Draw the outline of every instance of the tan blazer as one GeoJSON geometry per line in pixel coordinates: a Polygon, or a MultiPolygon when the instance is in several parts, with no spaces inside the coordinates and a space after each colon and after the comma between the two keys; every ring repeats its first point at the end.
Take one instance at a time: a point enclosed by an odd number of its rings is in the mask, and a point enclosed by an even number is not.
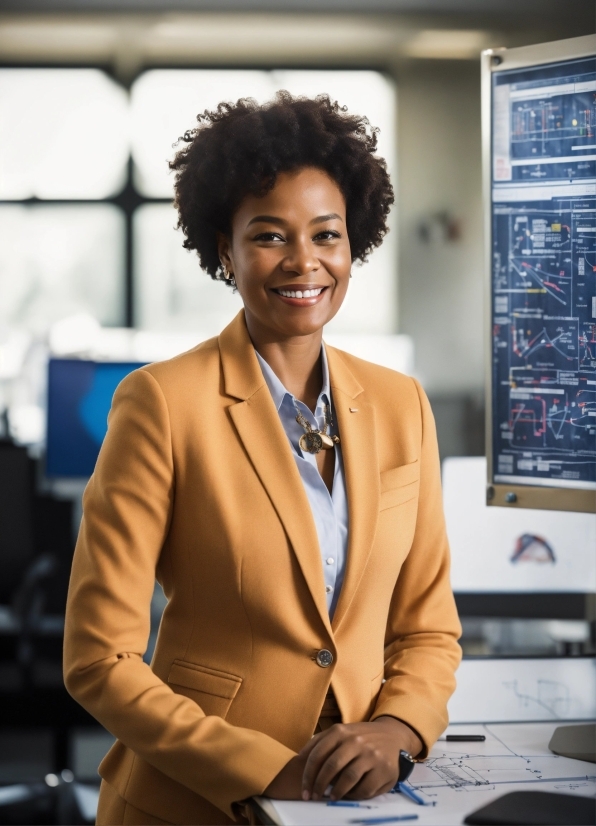
{"type": "Polygon", "coordinates": [[[114,396],[108,432],[84,497],[84,514],[73,564],[65,629],[65,678],[68,691],[118,739],[98,772],[129,804],[171,823],[225,823],[233,816],[232,803],[262,792],[284,765],[312,736],[329,686],[334,690],[344,722],[364,721],[389,713],[411,725],[429,748],[447,724],[446,703],[454,688],[460,627],[449,582],[449,556],[442,509],[439,460],[432,414],[423,391],[413,379],[327,347],[330,378],[345,467],[349,512],[349,541],[345,579],[333,621],[329,621],[316,528],[291,449],[252,347],[242,311],[221,335],[176,358],[139,369],[123,380],[114,396]],[[149,608],[156,576],[168,599],[151,668],[142,661],[149,633],[149,608]],[[334,655],[331,667],[318,666],[315,655],[324,648],[334,655]]]}

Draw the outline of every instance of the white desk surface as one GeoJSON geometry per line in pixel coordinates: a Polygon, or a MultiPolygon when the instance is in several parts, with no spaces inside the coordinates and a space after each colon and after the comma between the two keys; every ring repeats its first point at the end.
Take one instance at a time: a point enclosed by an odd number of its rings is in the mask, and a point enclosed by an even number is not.
{"type": "Polygon", "coordinates": [[[414,826],[451,826],[462,823],[467,815],[510,791],[546,791],[596,797],[596,764],[569,759],[552,754],[548,749],[548,743],[556,727],[565,721],[526,723],[462,724],[450,726],[446,733],[465,733],[484,734],[487,741],[470,743],[438,742],[425,763],[416,766],[410,778],[410,784],[430,805],[417,805],[400,794],[388,794],[362,803],[375,808],[350,808],[332,807],[320,802],[278,801],[258,798],[259,803],[275,823],[285,826],[302,826],[308,824],[343,826],[362,819],[410,814],[417,814],[419,819],[405,822],[414,826]]]}

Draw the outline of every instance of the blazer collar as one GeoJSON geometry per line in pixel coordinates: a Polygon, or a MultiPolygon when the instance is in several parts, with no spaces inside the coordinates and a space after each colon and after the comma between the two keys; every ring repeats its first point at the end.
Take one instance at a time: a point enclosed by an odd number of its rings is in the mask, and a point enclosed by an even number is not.
{"type": "MultiPolygon", "coordinates": [[[[249,398],[266,383],[247,330],[244,311],[242,309],[219,336],[219,344],[223,367],[225,391],[227,395],[244,400],[249,398]]],[[[325,345],[331,388],[339,390],[348,397],[353,399],[363,392],[363,388],[355,378],[336,350],[325,345]]]]}
{"type": "Polygon", "coordinates": [[[375,409],[367,400],[366,393],[349,368],[341,351],[327,347],[331,386],[333,391],[334,409],[340,435],[348,501],[349,527],[347,562],[344,580],[332,623],[333,631],[337,632],[346,615],[357,590],[369,558],[377,526],[380,495],[380,478],[375,417],[375,409]]]}
{"type": "MultiPolygon", "coordinates": [[[[322,621],[329,634],[333,634],[326,603],[321,557],[316,529],[309,502],[286,435],[251,342],[242,310],[218,337],[226,394],[240,401],[230,407],[230,414],[243,445],[285,528],[322,621]]],[[[345,576],[333,621],[333,631],[339,627],[354,597],[369,557],[376,529],[380,494],[380,486],[374,408],[367,402],[364,390],[350,370],[339,351],[327,346],[327,355],[334,408],[340,434],[348,497],[349,523],[348,555],[345,576]]]]}

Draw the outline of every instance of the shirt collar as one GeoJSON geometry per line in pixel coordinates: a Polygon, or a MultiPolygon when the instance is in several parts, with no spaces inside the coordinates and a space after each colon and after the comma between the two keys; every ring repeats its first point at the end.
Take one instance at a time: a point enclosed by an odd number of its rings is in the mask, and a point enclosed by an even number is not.
{"type": "MultiPolygon", "coordinates": [[[[271,394],[277,410],[279,411],[286,395],[294,402],[294,397],[285,387],[269,365],[256,350],[254,350],[262,370],[263,376],[271,394]]],[[[318,407],[324,395],[328,403],[331,397],[330,390],[328,362],[324,344],[321,348],[323,383],[317,402],[318,407]]]]}

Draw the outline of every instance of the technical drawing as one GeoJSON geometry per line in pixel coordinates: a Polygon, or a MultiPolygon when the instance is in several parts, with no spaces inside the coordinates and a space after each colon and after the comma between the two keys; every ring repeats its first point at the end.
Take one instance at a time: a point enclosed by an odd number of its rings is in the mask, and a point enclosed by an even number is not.
{"type": "Polygon", "coordinates": [[[572,703],[571,695],[567,685],[556,681],[540,679],[536,681],[536,687],[533,693],[521,691],[517,680],[502,683],[504,688],[511,691],[519,700],[521,706],[526,707],[534,705],[539,709],[542,716],[545,711],[555,719],[563,719],[569,716],[572,703]]]}
{"type": "MultiPolygon", "coordinates": [[[[586,765],[554,754],[528,754],[518,753],[505,742],[500,726],[482,725],[490,746],[483,752],[445,751],[440,755],[439,743],[434,747],[430,757],[422,764],[417,765],[409,783],[429,804],[443,799],[446,790],[460,794],[497,790],[501,786],[550,789],[555,787],[560,791],[584,790],[586,795],[596,793],[596,772],[581,774],[582,768],[586,765]]],[[[546,695],[552,690],[555,694],[566,687],[558,683],[551,687],[545,687],[546,695]]]]}
{"type": "Polygon", "coordinates": [[[596,488],[596,76],[593,59],[579,59],[551,66],[499,73],[493,77],[493,141],[494,147],[492,213],[492,314],[493,460],[495,482],[596,488]]]}
{"type": "Polygon", "coordinates": [[[498,481],[540,476],[563,484],[567,481],[596,484],[596,317],[592,318],[596,305],[596,269],[586,263],[596,257],[596,198],[568,199],[540,203],[495,205],[493,219],[493,399],[495,420],[499,422],[494,444],[498,481]]]}

